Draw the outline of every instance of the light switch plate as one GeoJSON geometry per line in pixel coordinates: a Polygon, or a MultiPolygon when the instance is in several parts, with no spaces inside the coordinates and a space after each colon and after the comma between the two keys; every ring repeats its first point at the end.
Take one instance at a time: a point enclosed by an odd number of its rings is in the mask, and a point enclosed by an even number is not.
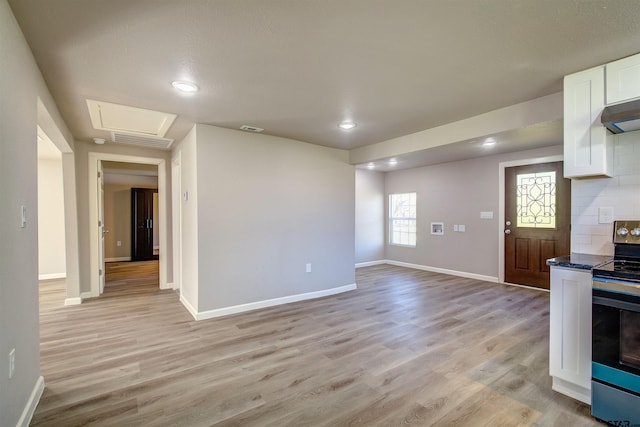
{"type": "Polygon", "coordinates": [[[493,211],[481,211],[480,214],[480,218],[483,219],[493,219],[494,214],[493,211]]]}
{"type": "Polygon", "coordinates": [[[456,232],[460,231],[459,230],[459,227],[456,223],[453,227],[453,231],[456,232]]]}
{"type": "Polygon", "coordinates": [[[462,224],[458,226],[459,232],[465,232],[466,230],[466,226],[462,224]]]}
{"type": "Polygon", "coordinates": [[[25,228],[27,224],[27,209],[25,205],[21,205],[21,228],[25,228]]]}
{"type": "Polygon", "coordinates": [[[598,223],[601,224],[609,224],[613,223],[614,217],[614,211],[613,207],[599,207],[598,210],[598,223]]]}

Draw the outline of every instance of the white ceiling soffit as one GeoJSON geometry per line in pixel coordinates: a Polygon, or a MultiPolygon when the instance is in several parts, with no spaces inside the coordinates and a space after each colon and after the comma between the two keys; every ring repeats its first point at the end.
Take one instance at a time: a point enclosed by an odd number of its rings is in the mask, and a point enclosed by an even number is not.
{"type": "Polygon", "coordinates": [[[163,138],[177,116],[173,114],[139,108],[122,105],[87,99],[87,104],[92,124],[95,129],[141,136],[148,138],[163,138]]]}

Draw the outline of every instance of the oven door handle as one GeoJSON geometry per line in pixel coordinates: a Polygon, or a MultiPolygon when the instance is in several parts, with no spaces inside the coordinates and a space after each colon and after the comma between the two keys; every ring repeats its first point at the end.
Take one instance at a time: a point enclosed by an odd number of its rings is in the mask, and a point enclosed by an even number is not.
{"type": "Polygon", "coordinates": [[[622,301],[610,298],[606,298],[597,296],[593,296],[593,304],[598,305],[616,308],[628,311],[638,312],[639,310],[638,304],[631,303],[626,301],[622,301]]]}

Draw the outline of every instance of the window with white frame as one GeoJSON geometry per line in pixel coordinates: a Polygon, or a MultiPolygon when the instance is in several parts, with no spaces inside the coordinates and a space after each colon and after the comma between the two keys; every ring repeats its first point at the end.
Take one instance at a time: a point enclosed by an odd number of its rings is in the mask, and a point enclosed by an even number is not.
{"type": "Polygon", "coordinates": [[[411,193],[389,194],[389,244],[394,245],[409,246],[416,247],[416,192],[411,193]]]}

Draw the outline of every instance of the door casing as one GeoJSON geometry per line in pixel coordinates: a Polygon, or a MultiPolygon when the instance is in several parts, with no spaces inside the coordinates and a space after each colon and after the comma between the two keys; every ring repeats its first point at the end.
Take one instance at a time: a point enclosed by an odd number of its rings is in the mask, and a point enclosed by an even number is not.
{"type": "MultiPolygon", "coordinates": [[[[97,178],[98,168],[98,162],[105,161],[113,161],[129,163],[152,164],[158,167],[159,215],[163,218],[168,218],[166,174],[166,160],[160,158],[133,156],[110,153],[90,152],[88,158],[88,168],[91,181],[97,178]]],[[[99,274],[100,264],[98,246],[99,242],[98,211],[98,196],[97,185],[89,185],[89,229],[90,245],[89,249],[90,261],[90,292],[81,294],[82,298],[96,297],[100,295],[99,280],[99,274]]],[[[160,251],[159,262],[160,266],[159,275],[159,284],[161,289],[168,289],[172,287],[168,282],[168,242],[167,238],[169,228],[167,220],[161,220],[159,229],[160,251]]]]}

